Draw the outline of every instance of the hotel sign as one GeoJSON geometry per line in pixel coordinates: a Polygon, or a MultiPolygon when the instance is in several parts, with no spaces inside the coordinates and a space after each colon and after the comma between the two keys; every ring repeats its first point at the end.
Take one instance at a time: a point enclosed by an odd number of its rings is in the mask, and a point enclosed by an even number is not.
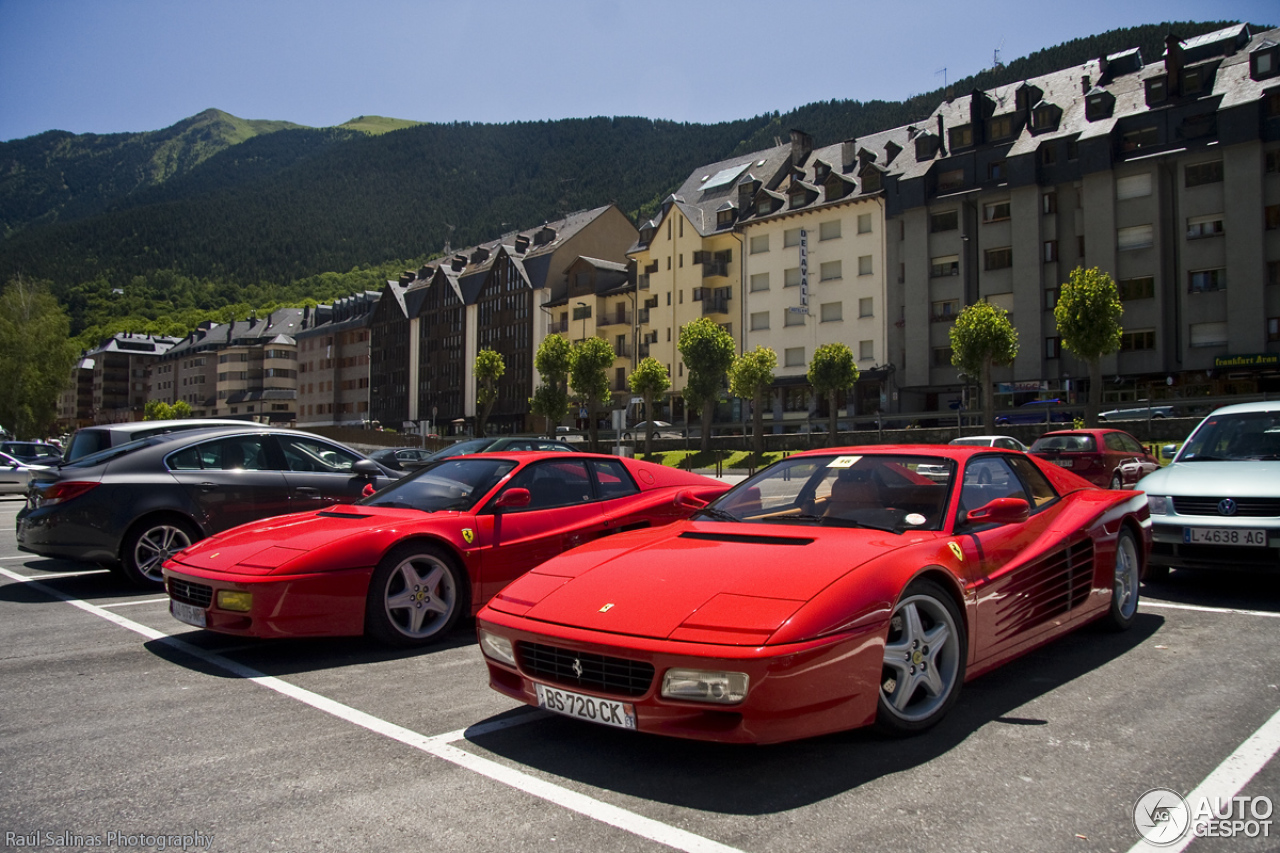
{"type": "Polygon", "coordinates": [[[1262,353],[1258,354],[1218,356],[1214,360],[1214,368],[1233,369],[1247,369],[1280,368],[1280,353],[1262,353]]]}
{"type": "Polygon", "coordinates": [[[808,297],[808,249],[807,230],[801,228],[799,238],[800,299],[800,307],[808,308],[808,297]]]}

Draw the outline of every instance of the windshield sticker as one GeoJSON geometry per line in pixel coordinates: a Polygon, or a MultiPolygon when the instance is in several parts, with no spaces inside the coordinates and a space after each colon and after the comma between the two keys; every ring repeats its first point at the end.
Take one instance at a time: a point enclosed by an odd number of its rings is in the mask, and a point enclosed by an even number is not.
{"type": "Polygon", "coordinates": [[[852,468],[862,457],[860,456],[841,456],[834,459],[827,467],[830,468],[852,468]]]}
{"type": "Polygon", "coordinates": [[[907,524],[915,526],[925,524],[927,520],[925,516],[917,513],[910,513],[904,519],[907,524]]]}

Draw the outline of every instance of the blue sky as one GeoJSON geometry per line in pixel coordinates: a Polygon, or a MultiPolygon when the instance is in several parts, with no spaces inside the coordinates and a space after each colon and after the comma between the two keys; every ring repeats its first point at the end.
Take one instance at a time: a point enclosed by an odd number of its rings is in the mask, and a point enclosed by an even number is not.
{"type": "Polygon", "coordinates": [[[898,100],[939,87],[943,83],[988,67],[997,48],[1005,62],[1060,42],[1119,27],[1170,20],[1232,19],[1279,25],[1280,7],[1272,0],[1219,0],[1211,4],[1178,0],[1073,0],[1066,2],[931,0],[873,3],[844,0],[652,0],[648,2],[597,0],[465,0],[308,0],[0,0],[0,141],[52,130],[100,133],[157,130],[213,106],[241,117],[328,127],[365,114],[417,120],[496,122],[602,115],[626,115],[713,123],[829,99],[898,100]]]}

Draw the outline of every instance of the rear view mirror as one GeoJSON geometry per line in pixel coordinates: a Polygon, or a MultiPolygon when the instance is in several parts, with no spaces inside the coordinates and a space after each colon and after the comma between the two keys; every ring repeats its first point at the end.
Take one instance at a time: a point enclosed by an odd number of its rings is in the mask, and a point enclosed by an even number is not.
{"type": "Polygon", "coordinates": [[[994,523],[998,524],[1023,523],[1029,518],[1030,508],[1029,504],[1026,500],[1006,497],[994,499],[982,507],[969,512],[966,517],[966,522],[974,524],[985,524],[994,523]]]}
{"type": "Polygon", "coordinates": [[[531,494],[527,488],[508,488],[499,496],[494,503],[494,507],[499,509],[506,508],[523,508],[528,506],[531,501],[531,494]]]}

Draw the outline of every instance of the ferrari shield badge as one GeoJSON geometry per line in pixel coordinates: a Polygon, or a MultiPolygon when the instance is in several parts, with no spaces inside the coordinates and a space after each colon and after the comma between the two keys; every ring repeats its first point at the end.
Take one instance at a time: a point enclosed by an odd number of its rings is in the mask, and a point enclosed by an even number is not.
{"type": "Polygon", "coordinates": [[[953,541],[948,543],[950,550],[958,560],[963,561],[964,559],[964,555],[961,546],[956,542],[953,541]]]}
{"type": "Polygon", "coordinates": [[[602,613],[607,612],[614,607],[614,603],[607,603],[598,610],[602,613]]]}
{"type": "Polygon", "coordinates": [[[464,528],[461,532],[463,538],[467,544],[471,544],[474,542],[475,536],[473,529],[469,528],[464,528]]]}

